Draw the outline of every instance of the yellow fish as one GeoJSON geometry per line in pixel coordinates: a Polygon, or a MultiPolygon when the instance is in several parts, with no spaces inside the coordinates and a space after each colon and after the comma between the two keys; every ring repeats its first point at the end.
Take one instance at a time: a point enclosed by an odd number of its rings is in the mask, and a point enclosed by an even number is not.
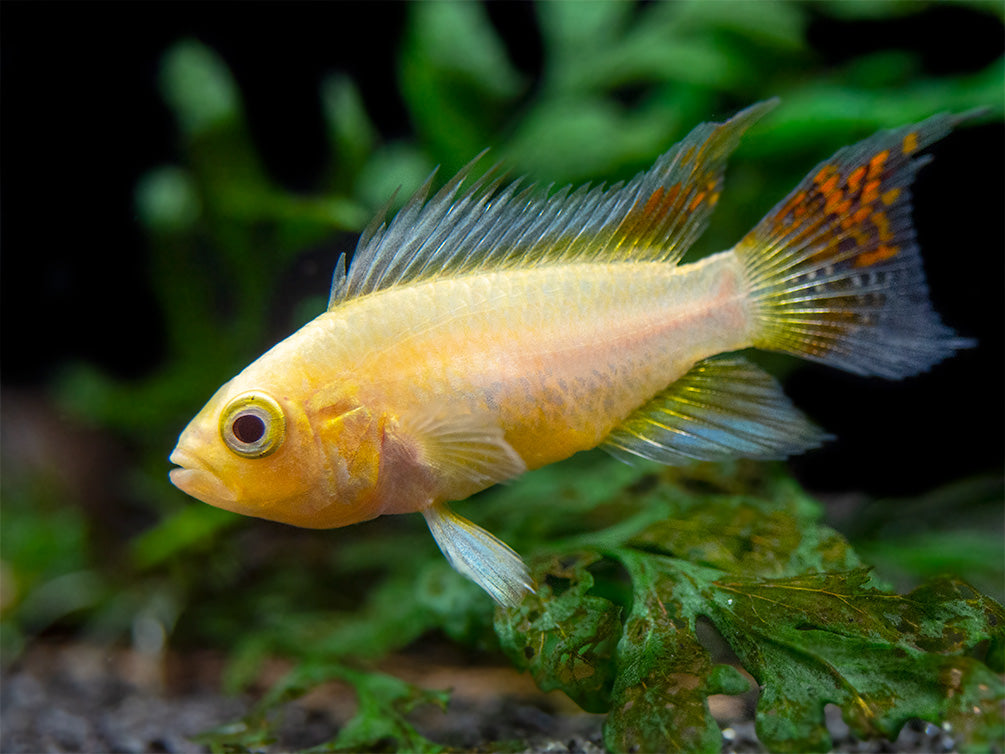
{"type": "Polygon", "coordinates": [[[201,501],[239,513],[311,528],[339,527],[393,513],[421,512],[446,559],[503,605],[515,605],[533,584],[520,557],[493,535],[449,510],[448,503],[598,445],[623,460],[641,457],[670,464],[730,457],[778,458],[816,446],[826,438],[788,401],[773,378],[731,352],[752,347],[788,352],[857,373],[897,379],[925,370],[970,342],[956,337],[931,308],[910,220],[909,185],[925,159],[916,153],[948,133],[959,119],[945,114],[869,138],[819,165],[733,248],[688,265],[677,262],[703,229],[720,194],[725,161],[745,130],[776,103],[770,100],[750,107],[724,123],[701,124],[646,171],[626,183],[545,194],[532,186],[508,185],[491,173],[462,191],[471,163],[430,199],[431,177],[388,225],[378,216],[362,235],[348,271],[343,256],[337,267],[327,311],[274,347],[220,388],[182,433],[172,456],[171,482],[201,501]]]}

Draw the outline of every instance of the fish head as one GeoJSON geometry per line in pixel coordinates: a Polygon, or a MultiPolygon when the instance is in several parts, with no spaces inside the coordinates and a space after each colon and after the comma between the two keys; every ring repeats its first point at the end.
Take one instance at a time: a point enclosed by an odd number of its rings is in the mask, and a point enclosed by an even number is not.
{"type": "MultiPolygon", "coordinates": [[[[331,528],[355,523],[378,515],[367,508],[367,494],[376,485],[377,452],[368,453],[375,459],[370,477],[366,475],[367,467],[352,469],[360,473],[353,478],[340,456],[332,457],[331,432],[345,426],[346,422],[311,411],[311,402],[286,385],[246,378],[243,373],[221,387],[182,432],[169,460],[178,466],[168,474],[172,483],[184,492],[208,504],[237,513],[308,528],[331,528]]],[[[340,450],[362,458],[358,442],[340,450]]]]}

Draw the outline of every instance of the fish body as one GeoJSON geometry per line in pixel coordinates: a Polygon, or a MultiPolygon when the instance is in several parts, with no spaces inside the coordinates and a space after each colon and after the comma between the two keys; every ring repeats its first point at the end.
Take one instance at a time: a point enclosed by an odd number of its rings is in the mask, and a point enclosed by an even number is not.
{"type": "Polygon", "coordinates": [[[732,353],[752,346],[786,351],[859,373],[899,378],[924,370],[967,343],[942,324],[929,305],[909,217],[908,185],[922,162],[914,153],[946,133],[956,121],[948,115],[874,136],[821,164],[734,248],[688,265],[677,262],[703,227],[719,196],[726,158],[745,129],[774,103],[751,106],[724,124],[702,124],[647,171],[623,186],[560,192],[550,198],[488,176],[462,192],[470,166],[430,199],[428,182],[387,226],[379,218],[364,233],[348,273],[340,260],[327,311],[258,359],[219,390],[183,432],[172,457],[172,482],[202,501],[237,512],[312,528],[338,527],[392,513],[422,512],[447,559],[502,604],[515,604],[532,585],[520,557],[495,537],[450,511],[447,503],[598,445],[624,460],[641,457],[669,463],[740,456],[775,459],[818,445],[826,437],[794,408],[770,377],[732,353]]]}

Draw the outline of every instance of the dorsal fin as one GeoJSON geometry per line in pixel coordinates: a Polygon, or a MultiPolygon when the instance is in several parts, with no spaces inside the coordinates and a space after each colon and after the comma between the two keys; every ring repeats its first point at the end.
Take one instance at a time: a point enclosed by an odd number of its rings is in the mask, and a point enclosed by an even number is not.
{"type": "Polygon", "coordinates": [[[720,193],[725,163],[744,131],[777,102],[771,100],[748,107],[726,122],[702,124],[657,160],[653,168],[620,185],[561,189],[551,197],[534,185],[524,186],[519,180],[501,189],[503,178],[495,168],[462,190],[481,154],[431,197],[432,175],[387,225],[381,212],[362,235],[347,275],[335,273],[329,310],[345,300],[395,286],[479,271],[513,269],[551,263],[654,261],[676,263],[704,228],[720,193]]]}

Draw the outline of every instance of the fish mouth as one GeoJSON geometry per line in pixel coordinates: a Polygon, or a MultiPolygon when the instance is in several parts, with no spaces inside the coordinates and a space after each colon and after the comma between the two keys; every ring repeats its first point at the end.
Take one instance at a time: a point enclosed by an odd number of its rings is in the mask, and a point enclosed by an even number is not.
{"type": "Polygon", "coordinates": [[[196,457],[182,449],[176,448],[169,457],[170,462],[180,467],[170,470],[169,475],[170,482],[187,494],[207,504],[230,509],[236,502],[236,494],[226,486],[215,473],[196,457]]]}

